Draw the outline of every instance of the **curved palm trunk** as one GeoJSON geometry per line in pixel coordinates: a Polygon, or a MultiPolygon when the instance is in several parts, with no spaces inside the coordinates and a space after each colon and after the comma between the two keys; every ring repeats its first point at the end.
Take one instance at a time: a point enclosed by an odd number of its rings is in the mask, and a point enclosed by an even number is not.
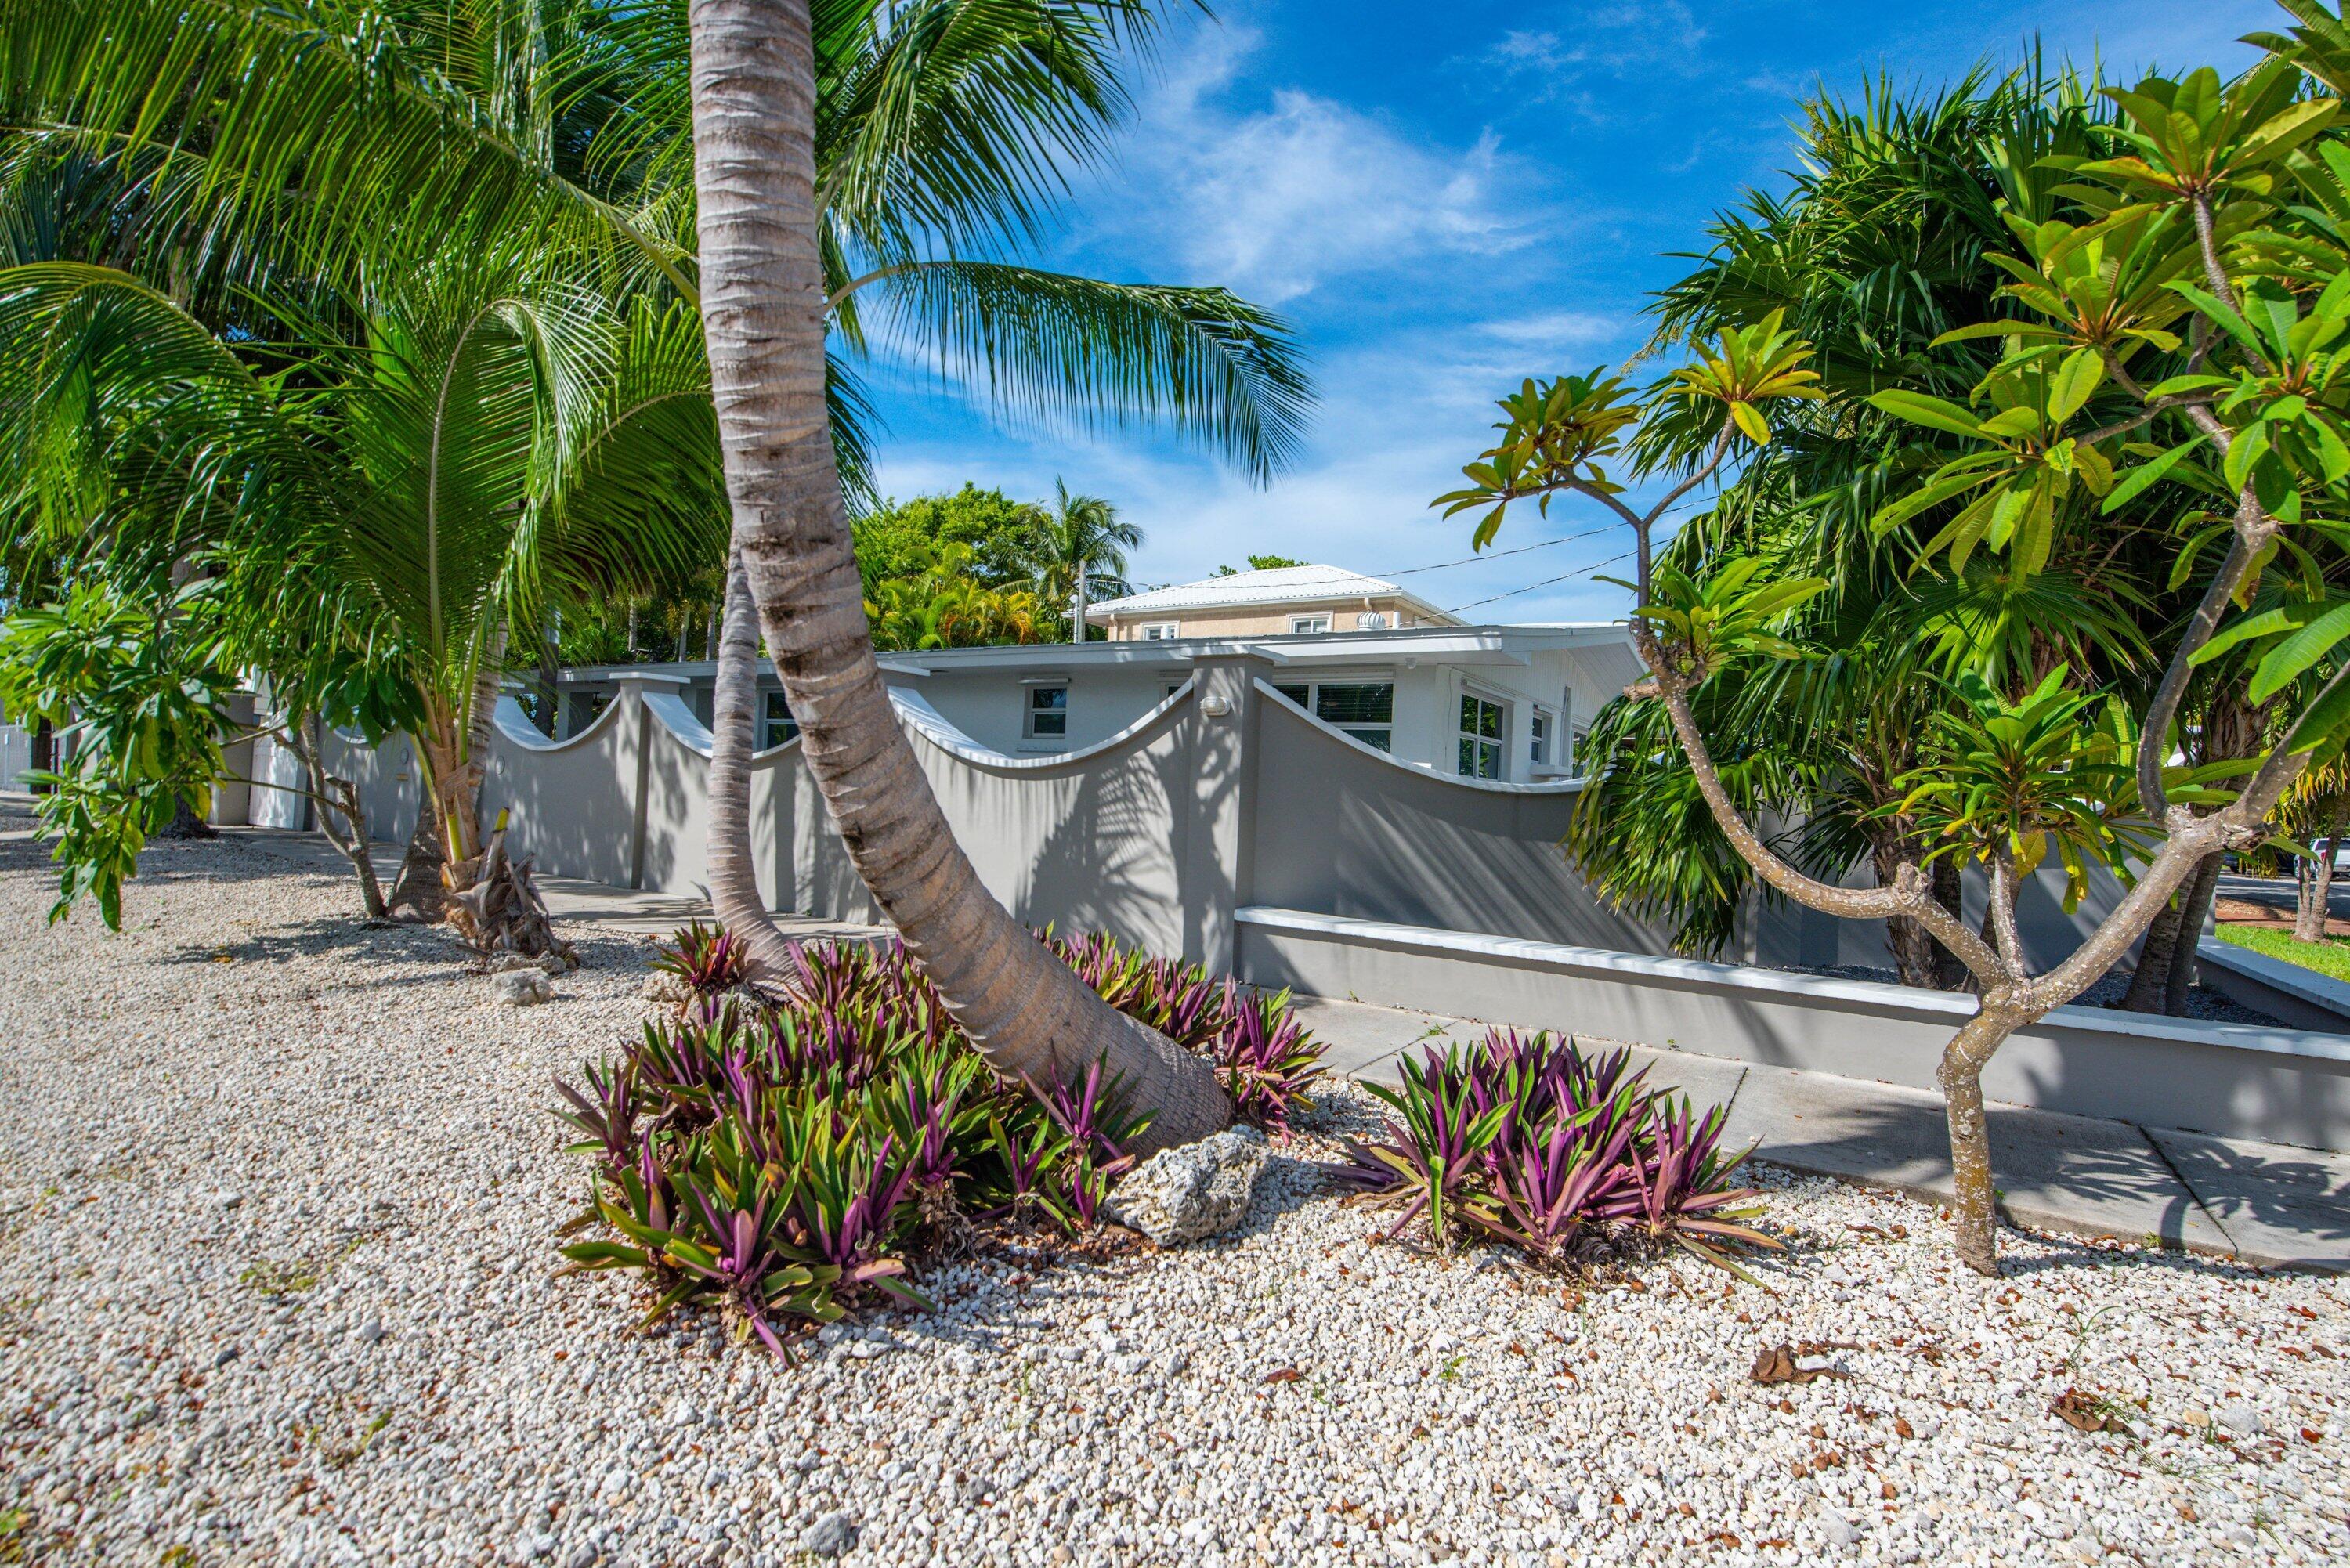
{"type": "Polygon", "coordinates": [[[710,810],[706,856],[712,913],[720,924],[745,942],[750,972],[753,979],[775,981],[791,972],[791,944],[770,916],[759,891],[749,824],[750,766],[757,738],[758,619],[743,553],[739,547],[730,552],[715,665],[709,777],[710,810]]]}
{"type": "Polygon", "coordinates": [[[814,75],[808,0],[693,0],[690,9],[702,315],[736,534],[765,639],[801,728],[805,757],[860,875],[969,1035],[1000,1070],[1062,1081],[1097,1057],[1122,1078],[1130,1104],[1153,1115],[1141,1151],[1193,1140],[1227,1125],[1231,1108],[1208,1064],[1106,1005],[988,895],[951,835],[890,705],[872,650],[839,486],[826,405],[824,293],[814,182],[814,75]]]}

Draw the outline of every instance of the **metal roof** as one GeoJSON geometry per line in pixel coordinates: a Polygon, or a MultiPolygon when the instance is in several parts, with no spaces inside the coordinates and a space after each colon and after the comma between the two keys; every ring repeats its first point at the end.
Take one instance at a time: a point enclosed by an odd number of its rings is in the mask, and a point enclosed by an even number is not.
{"type": "Polygon", "coordinates": [[[1258,606],[1344,604],[1369,597],[1399,597],[1417,616],[1446,625],[1459,624],[1454,618],[1393,583],[1326,564],[1246,571],[1162,588],[1087,606],[1087,622],[1107,623],[1116,617],[1258,606]]]}

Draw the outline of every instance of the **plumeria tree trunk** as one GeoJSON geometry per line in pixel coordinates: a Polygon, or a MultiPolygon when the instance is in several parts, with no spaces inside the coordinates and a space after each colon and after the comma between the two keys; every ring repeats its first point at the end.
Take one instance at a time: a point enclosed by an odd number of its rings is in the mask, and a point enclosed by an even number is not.
{"type": "Polygon", "coordinates": [[[767,646],[800,726],[805,757],[861,877],[974,1043],[1001,1071],[1063,1081],[1097,1058],[1122,1079],[1130,1104],[1152,1115],[1144,1149],[1193,1140],[1227,1125],[1232,1110],[1208,1064],[1103,1003],[987,893],[952,836],[890,704],[871,648],[827,415],[825,298],[814,169],[815,80],[808,0],[694,0],[690,8],[702,307],[735,530],[767,646]]]}
{"type": "Polygon", "coordinates": [[[707,861],[712,912],[719,922],[745,943],[751,977],[770,981],[787,978],[792,971],[791,945],[772,918],[759,891],[749,823],[750,767],[757,739],[758,618],[742,549],[730,551],[715,664],[712,711],[707,861]]]}

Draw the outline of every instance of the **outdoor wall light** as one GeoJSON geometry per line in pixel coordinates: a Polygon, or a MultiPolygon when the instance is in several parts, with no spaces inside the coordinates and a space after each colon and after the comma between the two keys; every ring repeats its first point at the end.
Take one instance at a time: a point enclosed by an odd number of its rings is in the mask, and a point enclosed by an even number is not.
{"type": "Polygon", "coordinates": [[[1202,698],[1201,704],[1201,712],[1207,717],[1220,719],[1228,715],[1232,711],[1230,702],[1222,696],[1211,695],[1202,698]]]}

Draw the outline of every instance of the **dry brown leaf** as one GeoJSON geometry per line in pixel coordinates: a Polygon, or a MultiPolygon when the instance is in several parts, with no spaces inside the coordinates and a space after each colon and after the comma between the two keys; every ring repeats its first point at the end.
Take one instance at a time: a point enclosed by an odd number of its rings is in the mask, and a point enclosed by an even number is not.
{"type": "Polygon", "coordinates": [[[1750,1375],[1753,1381],[1761,1385],[1805,1384],[1823,1376],[1846,1379],[1853,1375],[1835,1366],[1805,1367],[1800,1365],[1799,1357],[1816,1356],[1829,1349],[1848,1347],[1820,1342],[1808,1342],[1799,1345],[1781,1344],[1760,1352],[1750,1375]]]}

